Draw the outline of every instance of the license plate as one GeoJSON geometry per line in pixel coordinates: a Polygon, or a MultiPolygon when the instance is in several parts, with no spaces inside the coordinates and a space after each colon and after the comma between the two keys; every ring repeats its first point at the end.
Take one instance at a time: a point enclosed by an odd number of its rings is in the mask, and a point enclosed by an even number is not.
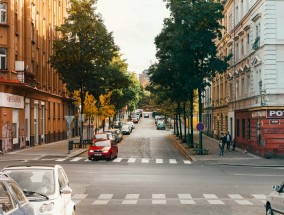
{"type": "Polygon", "coordinates": [[[101,154],[94,154],[94,156],[101,156],[101,154]]]}

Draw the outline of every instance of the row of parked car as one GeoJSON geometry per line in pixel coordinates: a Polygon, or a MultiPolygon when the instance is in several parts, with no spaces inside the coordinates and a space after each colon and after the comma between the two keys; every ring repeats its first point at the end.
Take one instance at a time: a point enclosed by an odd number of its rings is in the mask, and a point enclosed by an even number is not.
{"type": "Polygon", "coordinates": [[[72,190],[68,178],[63,168],[59,165],[30,166],[24,165],[19,165],[15,166],[9,166],[4,168],[0,174],[0,215],[39,215],[46,214],[75,215],[75,203],[71,200],[72,190]]]}

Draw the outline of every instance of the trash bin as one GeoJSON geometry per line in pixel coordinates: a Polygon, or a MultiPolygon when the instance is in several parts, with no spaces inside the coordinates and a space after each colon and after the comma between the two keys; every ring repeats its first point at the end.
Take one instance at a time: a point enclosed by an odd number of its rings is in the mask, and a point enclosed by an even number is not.
{"type": "Polygon", "coordinates": [[[72,140],[71,139],[68,143],[68,150],[73,150],[73,145],[74,141],[72,140]]]}

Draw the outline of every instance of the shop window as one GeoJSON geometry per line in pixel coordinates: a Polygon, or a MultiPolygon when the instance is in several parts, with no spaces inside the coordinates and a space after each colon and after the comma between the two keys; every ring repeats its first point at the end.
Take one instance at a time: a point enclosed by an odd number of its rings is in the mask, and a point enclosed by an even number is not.
{"type": "Polygon", "coordinates": [[[245,123],[245,119],[242,119],[242,137],[245,137],[245,128],[246,130],[245,123]]]}
{"type": "Polygon", "coordinates": [[[0,3],[0,15],[1,13],[0,22],[2,24],[7,24],[7,4],[5,3],[0,3]]]}

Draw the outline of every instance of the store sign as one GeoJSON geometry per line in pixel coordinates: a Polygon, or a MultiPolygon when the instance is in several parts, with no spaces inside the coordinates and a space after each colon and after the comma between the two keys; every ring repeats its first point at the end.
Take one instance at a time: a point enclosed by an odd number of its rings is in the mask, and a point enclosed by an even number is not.
{"type": "Polygon", "coordinates": [[[267,110],[267,118],[284,118],[284,110],[267,110]]]}
{"type": "Polygon", "coordinates": [[[266,112],[264,111],[255,111],[257,112],[252,112],[252,113],[251,117],[254,118],[262,118],[266,116],[266,112]]]}
{"type": "Polygon", "coordinates": [[[0,107],[4,107],[15,108],[24,109],[24,98],[25,97],[16,95],[5,93],[0,93],[0,107]]]}
{"type": "Polygon", "coordinates": [[[269,122],[269,124],[280,124],[280,120],[278,119],[270,119],[269,122]]]}

